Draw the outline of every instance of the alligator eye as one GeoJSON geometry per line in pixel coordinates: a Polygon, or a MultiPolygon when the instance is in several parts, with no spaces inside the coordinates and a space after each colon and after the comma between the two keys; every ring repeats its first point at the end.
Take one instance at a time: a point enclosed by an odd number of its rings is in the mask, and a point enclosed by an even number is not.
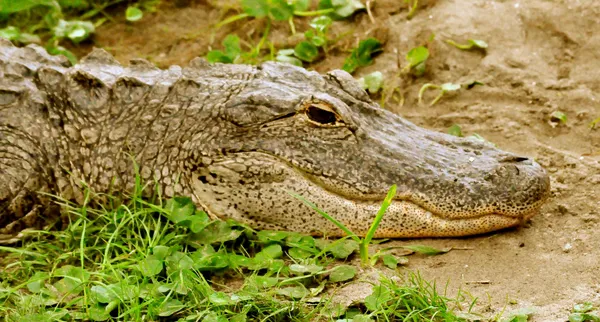
{"type": "Polygon", "coordinates": [[[311,120],[318,123],[323,124],[332,124],[336,123],[337,119],[336,115],[334,112],[320,108],[319,106],[313,105],[309,105],[306,111],[306,114],[309,118],[311,120]]]}

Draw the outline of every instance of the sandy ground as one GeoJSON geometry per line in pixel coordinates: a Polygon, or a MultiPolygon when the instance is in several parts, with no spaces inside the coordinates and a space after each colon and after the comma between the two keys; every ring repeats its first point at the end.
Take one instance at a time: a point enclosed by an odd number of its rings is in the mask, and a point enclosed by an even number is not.
{"type": "MultiPolygon", "coordinates": [[[[556,1],[538,0],[521,1],[517,0],[480,1],[422,0],[415,16],[407,20],[406,3],[396,0],[372,0],[374,24],[365,13],[358,14],[351,21],[336,23],[333,33],[353,32],[339,43],[340,48],[354,44],[368,35],[387,39],[384,53],[377,57],[374,65],[358,70],[356,77],[377,70],[384,73],[389,84],[398,85],[404,96],[404,104],[389,101],[385,107],[424,127],[446,132],[451,124],[459,124],[466,135],[477,133],[503,149],[535,158],[551,173],[552,196],[539,215],[524,227],[475,238],[398,241],[393,243],[421,243],[439,247],[452,246],[470,248],[432,257],[412,256],[408,269],[420,270],[427,279],[435,279],[443,286],[448,280],[451,293],[460,287],[479,298],[479,309],[501,310],[510,300],[507,310],[527,307],[538,309],[533,321],[565,321],[574,303],[590,301],[600,306],[600,234],[597,229],[600,215],[600,130],[591,130],[589,126],[600,112],[600,2],[589,0],[556,1]],[[477,79],[486,85],[449,95],[432,107],[417,104],[417,93],[424,83],[464,82],[477,79]],[[422,78],[398,77],[398,61],[404,63],[404,55],[409,49],[426,43],[431,52],[426,74],[422,78]],[[468,39],[482,39],[490,45],[487,51],[461,51],[447,44],[447,38],[463,43],[468,39]],[[561,110],[568,118],[566,125],[550,122],[550,113],[561,110]]],[[[236,32],[244,39],[257,39],[263,27],[260,21],[232,24],[212,33],[210,26],[229,14],[228,1],[164,1],[159,13],[147,15],[138,23],[113,22],[99,28],[93,44],[107,49],[123,62],[136,57],[144,57],[163,67],[173,64],[186,64],[191,58],[204,55],[211,47],[216,48],[225,34],[236,32]]],[[[312,67],[319,71],[340,68],[347,53],[342,50],[334,50],[327,58],[312,67]]],[[[293,45],[299,38],[290,36],[288,24],[276,24],[272,35],[277,44],[293,45]]],[[[78,54],[89,50],[92,44],[78,48],[78,54]]],[[[298,22],[297,28],[304,31],[305,22],[298,22]]],[[[430,101],[435,94],[428,93],[425,98],[430,101]]]]}

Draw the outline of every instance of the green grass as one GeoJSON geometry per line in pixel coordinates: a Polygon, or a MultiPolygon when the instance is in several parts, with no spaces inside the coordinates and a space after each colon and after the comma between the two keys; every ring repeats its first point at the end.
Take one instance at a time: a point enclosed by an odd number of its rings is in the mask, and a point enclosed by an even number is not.
{"type": "Polygon", "coordinates": [[[67,57],[74,65],[77,61],[77,56],[64,47],[68,41],[74,45],[86,40],[95,32],[96,28],[108,21],[116,20],[109,12],[113,14],[122,14],[127,21],[134,22],[143,18],[144,12],[151,12],[156,11],[160,0],[141,0],[135,1],[115,0],[0,0],[0,36],[19,44],[37,43],[43,45],[49,53],[56,55],[61,54],[67,57]],[[127,5],[126,9],[119,13],[114,13],[114,8],[123,7],[127,5]]]}
{"type": "Polygon", "coordinates": [[[384,277],[373,286],[373,294],[360,303],[344,308],[332,301],[331,293],[343,292],[342,285],[361,281],[364,272],[351,264],[358,248],[352,239],[326,240],[283,231],[256,231],[232,221],[214,221],[195,207],[189,198],[179,197],[164,201],[157,197],[152,204],[140,197],[140,184],[128,202],[119,204],[115,198],[88,193],[85,205],[80,207],[58,200],[72,219],[65,229],[56,231],[30,231],[19,247],[0,247],[0,314],[7,321],[121,320],[132,321],[156,321],[161,319],[187,321],[291,321],[331,320],[355,317],[354,322],[364,318],[415,321],[458,321],[452,310],[459,303],[437,293],[435,286],[422,279],[418,274],[396,272],[403,280],[402,284],[384,277]]]}

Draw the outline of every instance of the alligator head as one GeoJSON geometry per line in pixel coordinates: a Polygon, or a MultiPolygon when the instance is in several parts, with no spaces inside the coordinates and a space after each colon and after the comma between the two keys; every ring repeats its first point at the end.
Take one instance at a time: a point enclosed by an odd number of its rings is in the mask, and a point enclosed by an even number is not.
{"type": "MultiPolygon", "coordinates": [[[[483,233],[517,225],[535,214],[549,194],[549,178],[543,168],[531,159],[499,150],[490,144],[473,139],[461,138],[421,128],[378,106],[348,73],[337,70],[324,76],[291,66],[265,62],[252,72],[252,76],[225,105],[220,116],[229,125],[202,145],[205,152],[211,145],[220,149],[219,157],[207,158],[192,183],[195,200],[216,216],[235,218],[258,228],[290,230],[314,234],[341,235],[341,230],[290,196],[289,191],[299,194],[361,235],[366,233],[390,186],[397,184],[397,194],[375,235],[382,237],[460,236],[483,233]]],[[[240,67],[219,65],[219,69],[233,76],[240,67]]]]}

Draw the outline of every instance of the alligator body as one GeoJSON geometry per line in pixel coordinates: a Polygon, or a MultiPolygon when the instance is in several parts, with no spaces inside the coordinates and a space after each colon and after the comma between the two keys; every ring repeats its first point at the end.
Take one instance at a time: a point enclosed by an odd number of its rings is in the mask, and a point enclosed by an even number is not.
{"type": "Polygon", "coordinates": [[[339,236],[343,232],[289,195],[289,191],[302,195],[359,234],[365,234],[390,186],[397,183],[398,192],[377,233],[378,237],[418,237],[461,236],[482,233],[517,225],[535,214],[549,194],[549,179],[542,167],[532,160],[499,150],[489,144],[423,129],[377,106],[348,73],[337,70],[323,75],[290,65],[268,62],[259,66],[210,64],[198,58],[184,68],[174,66],[166,70],[159,69],[144,60],[135,60],[124,67],[105,51],[97,49],[74,66],[34,45],[18,48],[0,39],[0,240],[15,240],[23,229],[39,226],[56,211],[47,195],[52,194],[83,203],[84,191],[82,180],[96,193],[129,193],[135,185],[134,160],[143,180],[155,182],[164,196],[187,195],[211,215],[238,220],[259,229],[280,229],[320,235],[339,236]]]}

